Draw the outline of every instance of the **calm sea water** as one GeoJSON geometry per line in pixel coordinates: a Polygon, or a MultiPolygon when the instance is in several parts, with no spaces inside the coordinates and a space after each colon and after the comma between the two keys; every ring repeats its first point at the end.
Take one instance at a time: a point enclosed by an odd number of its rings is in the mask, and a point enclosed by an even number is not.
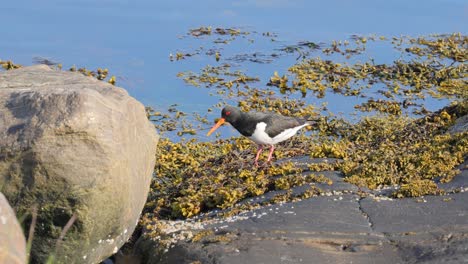
{"type": "MultiPolygon", "coordinates": [[[[196,71],[208,64],[215,64],[212,58],[199,57],[180,62],[171,62],[168,54],[180,51],[190,51],[208,43],[192,38],[179,39],[190,29],[201,26],[226,27],[239,27],[249,31],[278,33],[277,43],[293,44],[302,40],[327,43],[333,40],[344,40],[355,34],[365,35],[374,34],[388,37],[405,35],[418,36],[436,33],[466,32],[468,21],[468,2],[464,0],[387,1],[379,0],[350,1],[344,0],[312,1],[302,0],[241,0],[229,1],[209,0],[205,1],[103,0],[43,0],[24,0],[10,1],[2,0],[0,4],[2,23],[0,30],[0,59],[9,59],[24,65],[32,64],[32,58],[39,56],[62,63],[66,67],[73,65],[90,68],[105,67],[118,77],[118,85],[127,89],[129,93],[146,105],[165,108],[174,103],[179,103],[184,111],[204,111],[218,100],[208,95],[208,91],[187,86],[175,75],[181,71],[192,70],[196,71]]],[[[276,70],[283,73],[294,59],[289,58],[269,64],[247,63],[241,66],[246,72],[267,79],[276,70]]],[[[336,112],[348,112],[354,104],[342,99],[331,98],[330,109],[336,112]]],[[[383,62],[390,62],[394,59],[392,53],[376,47],[371,56],[383,62]]],[[[269,41],[259,40],[249,47],[252,52],[271,49],[269,41]]],[[[242,44],[231,43],[234,52],[244,50],[242,44]]],[[[431,106],[436,107],[444,103],[433,101],[431,106]]],[[[217,117],[220,113],[214,112],[211,117],[217,117]]]]}

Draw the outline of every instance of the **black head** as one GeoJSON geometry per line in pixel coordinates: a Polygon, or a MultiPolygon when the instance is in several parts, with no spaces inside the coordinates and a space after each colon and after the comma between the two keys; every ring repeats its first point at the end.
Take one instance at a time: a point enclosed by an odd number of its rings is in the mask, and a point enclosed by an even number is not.
{"type": "Polygon", "coordinates": [[[226,122],[232,123],[238,120],[241,116],[241,112],[238,108],[230,106],[225,106],[227,107],[223,108],[221,115],[221,117],[225,119],[226,122]]]}
{"type": "Polygon", "coordinates": [[[223,124],[227,122],[231,123],[231,125],[236,126],[235,123],[239,120],[240,120],[242,115],[241,111],[237,108],[230,106],[226,106],[222,111],[221,116],[222,118],[218,120],[218,121],[210,130],[207,134],[207,137],[223,124]]]}

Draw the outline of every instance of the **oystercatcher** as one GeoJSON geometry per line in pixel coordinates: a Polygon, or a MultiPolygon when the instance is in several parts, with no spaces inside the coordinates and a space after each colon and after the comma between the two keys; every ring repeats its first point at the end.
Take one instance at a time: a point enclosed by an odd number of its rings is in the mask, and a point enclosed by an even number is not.
{"type": "Polygon", "coordinates": [[[242,134],[258,144],[258,148],[255,160],[255,165],[258,166],[258,159],[265,145],[271,146],[267,162],[271,162],[272,155],[275,148],[274,145],[290,138],[296,134],[301,128],[314,124],[315,121],[302,119],[294,117],[289,117],[271,113],[249,112],[250,113],[241,112],[237,107],[227,106],[222,110],[221,118],[210,130],[207,134],[207,137],[224,123],[228,122],[242,134]]]}

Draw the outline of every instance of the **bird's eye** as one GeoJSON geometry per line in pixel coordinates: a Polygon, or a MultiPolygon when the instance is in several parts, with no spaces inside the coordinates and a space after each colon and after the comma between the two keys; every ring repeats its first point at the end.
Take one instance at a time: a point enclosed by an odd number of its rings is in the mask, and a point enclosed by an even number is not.
{"type": "Polygon", "coordinates": [[[228,111],[224,114],[227,116],[228,116],[232,113],[229,111],[228,111]]]}

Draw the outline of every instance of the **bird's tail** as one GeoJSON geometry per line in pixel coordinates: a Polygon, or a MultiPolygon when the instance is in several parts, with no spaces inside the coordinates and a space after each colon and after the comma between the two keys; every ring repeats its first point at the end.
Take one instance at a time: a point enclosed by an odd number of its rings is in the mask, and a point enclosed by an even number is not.
{"type": "Polygon", "coordinates": [[[315,125],[319,123],[322,119],[321,117],[308,117],[305,122],[305,124],[310,125],[315,125]]]}

